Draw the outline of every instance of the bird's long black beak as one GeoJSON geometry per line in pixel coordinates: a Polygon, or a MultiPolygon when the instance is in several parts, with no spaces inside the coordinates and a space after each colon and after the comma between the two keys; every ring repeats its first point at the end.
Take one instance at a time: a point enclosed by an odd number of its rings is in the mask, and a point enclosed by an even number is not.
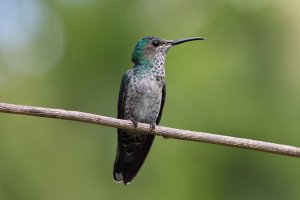
{"type": "Polygon", "coordinates": [[[190,37],[192,38],[187,38],[175,40],[169,41],[168,43],[172,45],[172,46],[187,42],[197,40],[206,40],[206,38],[200,37],[190,37]]]}

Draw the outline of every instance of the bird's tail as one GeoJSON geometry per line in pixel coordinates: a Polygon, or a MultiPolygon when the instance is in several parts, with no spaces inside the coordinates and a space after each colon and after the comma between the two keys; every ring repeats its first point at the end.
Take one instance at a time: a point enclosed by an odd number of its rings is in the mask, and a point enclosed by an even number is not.
{"type": "Polygon", "coordinates": [[[113,177],[116,182],[124,182],[125,185],[131,182],[136,175],[140,169],[150,149],[154,139],[154,135],[144,134],[139,133],[137,134],[127,133],[126,131],[119,129],[118,132],[118,145],[116,157],[114,165],[113,177]]]}

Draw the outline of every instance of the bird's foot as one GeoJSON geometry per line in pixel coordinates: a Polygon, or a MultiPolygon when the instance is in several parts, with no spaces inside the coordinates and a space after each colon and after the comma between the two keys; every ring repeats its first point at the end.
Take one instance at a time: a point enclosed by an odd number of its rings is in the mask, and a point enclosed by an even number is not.
{"type": "Polygon", "coordinates": [[[156,124],[155,122],[151,122],[150,125],[150,130],[153,131],[155,130],[156,124]]]}
{"type": "Polygon", "coordinates": [[[138,123],[135,119],[131,119],[132,125],[133,123],[134,128],[137,128],[138,127],[138,123]]]}

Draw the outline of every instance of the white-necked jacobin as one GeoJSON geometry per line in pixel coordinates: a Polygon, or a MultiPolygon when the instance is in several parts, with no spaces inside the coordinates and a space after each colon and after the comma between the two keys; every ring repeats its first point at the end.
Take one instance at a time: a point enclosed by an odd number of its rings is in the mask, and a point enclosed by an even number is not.
{"type": "MultiPolygon", "coordinates": [[[[138,122],[150,124],[151,130],[155,130],[155,126],[159,124],[164,106],[166,93],[165,74],[165,60],[167,51],[171,47],[185,42],[197,40],[203,40],[206,38],[196,37],[174,40],[165,40],[158,37],[149,36],[141,39],[136,45],[133,51],[132,58],[134,65],[132,69],[130,69],[123,75],[120,88],[118,102],[118,119],[124,119],[131,120],[134,126],[138,127],[138,122]]],[[[124,184],[130,183],[136,175],[141,167],[153,143],[154,135],[138,133],[131,133],[126,130],[118,129],[118,144],[113,174],[115,182],[124,182],[124,184]]]]}

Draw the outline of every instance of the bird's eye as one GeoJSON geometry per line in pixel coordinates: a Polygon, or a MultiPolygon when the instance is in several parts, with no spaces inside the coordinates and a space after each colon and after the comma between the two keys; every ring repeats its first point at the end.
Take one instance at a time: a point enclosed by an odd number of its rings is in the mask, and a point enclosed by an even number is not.
{"type": "Polygon", "coordinates": [[[159,46],[159,41],[157,40],[153,40],[152,43],[153,46],[155,47],[159,46]]]}

